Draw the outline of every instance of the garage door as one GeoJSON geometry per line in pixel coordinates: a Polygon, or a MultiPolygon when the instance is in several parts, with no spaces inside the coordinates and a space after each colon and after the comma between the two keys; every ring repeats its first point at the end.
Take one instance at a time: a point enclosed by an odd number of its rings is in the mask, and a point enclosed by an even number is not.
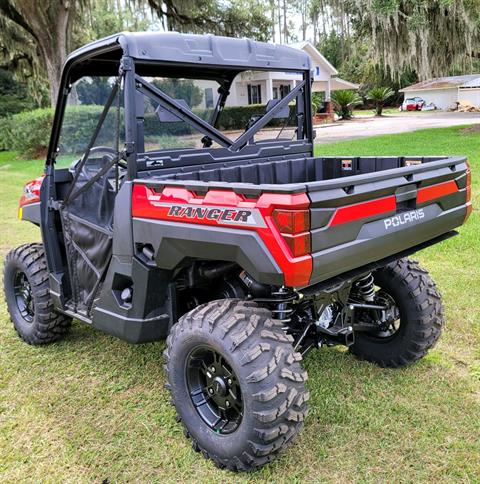
{"type": "Polygon", "coordinates": [[[469,88],[465,89],[460,89],[459,96],[459,101],[465,101],[470,104],[477,107],[480,107],[480,89],[478,88],[469,88]]]}
{"type": "Polygon", "coordinates": [[[456,87],[452,89],[444,89],[426,90],[410,91],[405,93],[405,98],[411,98],[417,96],[425,100],[427,104],[433,103],[437,108],[442,109],[447,109],[455,107],[458,99],[458,91],[456,87]]]}

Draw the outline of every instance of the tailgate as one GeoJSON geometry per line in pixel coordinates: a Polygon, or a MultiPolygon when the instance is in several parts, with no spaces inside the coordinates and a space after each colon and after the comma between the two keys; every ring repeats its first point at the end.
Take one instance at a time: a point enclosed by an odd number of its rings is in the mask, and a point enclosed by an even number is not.
{"type": "Polygon", "coordinates": [[[393,255],[437,237],[463,224],[471,211],[469,178],[470,174],[466,157],[455,157],[408,167],[307,185],[311,205],[311,233],[312,273],[310,285],[334,276],[393,255]]]}

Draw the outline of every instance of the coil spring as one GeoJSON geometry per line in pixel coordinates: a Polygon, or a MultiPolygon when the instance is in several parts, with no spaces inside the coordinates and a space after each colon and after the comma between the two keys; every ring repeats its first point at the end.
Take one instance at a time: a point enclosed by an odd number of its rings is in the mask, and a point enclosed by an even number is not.
{"type": "Polygon", "coordinates": [[[372,274],[368,273],[357,280],[355,284],[355,287],[358,293],[364,300],[369,302],[373,301],[375,296],[374,279],[372,274]]]}
{"type": "Polygon", "coordinates": [[[271,310],[273,317],[278,320],[285,324],[291,322],[291,316],[294,310],[291,306],[292,302],[297,299],[297,295],[293,291],[289,290],[284,287],[280,287],[278,290],[271,293],[274,299],[275,303],[271,310]]]}

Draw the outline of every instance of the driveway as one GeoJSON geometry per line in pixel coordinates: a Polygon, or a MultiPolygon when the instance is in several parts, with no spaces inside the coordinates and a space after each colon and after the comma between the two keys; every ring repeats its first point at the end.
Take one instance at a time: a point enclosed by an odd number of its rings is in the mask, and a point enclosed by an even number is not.
{"type": "Polygon", "coordinates": [[[333,124],[315,126],[316,132],[316,143],[331,143],[337,141],[347,140],[385,134],[403,133],[428,128],[434,128],[473,124],[480,123],[480,113],[438,112],[421,112],[417,113],[410,113],[390,115],[386,115],[380,118],[376,117],[357,117],[350,121],[340,121],[333,124]]]}

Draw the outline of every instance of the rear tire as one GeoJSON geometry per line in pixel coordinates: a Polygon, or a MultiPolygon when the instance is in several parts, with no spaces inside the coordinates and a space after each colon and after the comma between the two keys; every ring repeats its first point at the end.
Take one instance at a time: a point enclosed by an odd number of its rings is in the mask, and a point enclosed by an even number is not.
{"type": "Polygon", "coordinates": [[[42,243],[32,243],[23,245],[9,252],[5,259],[4,272],[4,293],[9,313],[15,329],[20,337],[28,344],[37,345],[52,343],[65,335],[70,327],[71,319],[54,311],[53,304],[50,297],[50,291],[45,257],[42,243]]]}
{"type": "Polygon", "coordinates": [[[244,471],[259,467],[273,460],[299,432],[307,412],[307,402],[309,395],[305,388],[307,373],[300,368],[301,355],[293,350],[291,336],[285,334],[279,321],[271,319],[271,313],[252,302],[227,299],[203,304],[186,314],[173,327],[167,341],[167,348],[165,352],[168,387],[178,414],[177,420],[183,424],[186,436],[191,438],[193,448],[215,463],[218,467],[238,471],[244,471]],[[219,368],[227,372],[229,383],[235,387],[233,391],[220,382],[216,391],[207,384],[219,372],[219,368]],[[192,391],[191,368],[205,368],[199,372],[207,386],[192,391]],[[220,417],[231,418],[235,425],[225,424],[229,431],[223,432],[222,425],[209,422],[209,416],[218,411],[220,417]],[[225,393],[227,398],[236,397],[228,407],[237,409],[233,416],[226,411],[225,393]],[[192,361],[189,355],[201,355],[205,348],[205,361],[192,361]],[[217,360],[224,362],[220,367],[217,360]],[[218,354],[216,358],[209,354],[218,354]]]}
{"type": "Polygon", "coordinates": [[[404,258],[373,272],[375,284],[392,297],[400,313],[400,323],[397,331],[389,337],[380,337],[371,333],[359,332],[355,334],[355,342],[350,348],[351,352],[361,359],[375,363],[382,367],[401,367],[415,362],[424,357],[439,339],[444,323],[444,312],[440,295],[435,284],[426,271],[415,261],[404,258]]]}

